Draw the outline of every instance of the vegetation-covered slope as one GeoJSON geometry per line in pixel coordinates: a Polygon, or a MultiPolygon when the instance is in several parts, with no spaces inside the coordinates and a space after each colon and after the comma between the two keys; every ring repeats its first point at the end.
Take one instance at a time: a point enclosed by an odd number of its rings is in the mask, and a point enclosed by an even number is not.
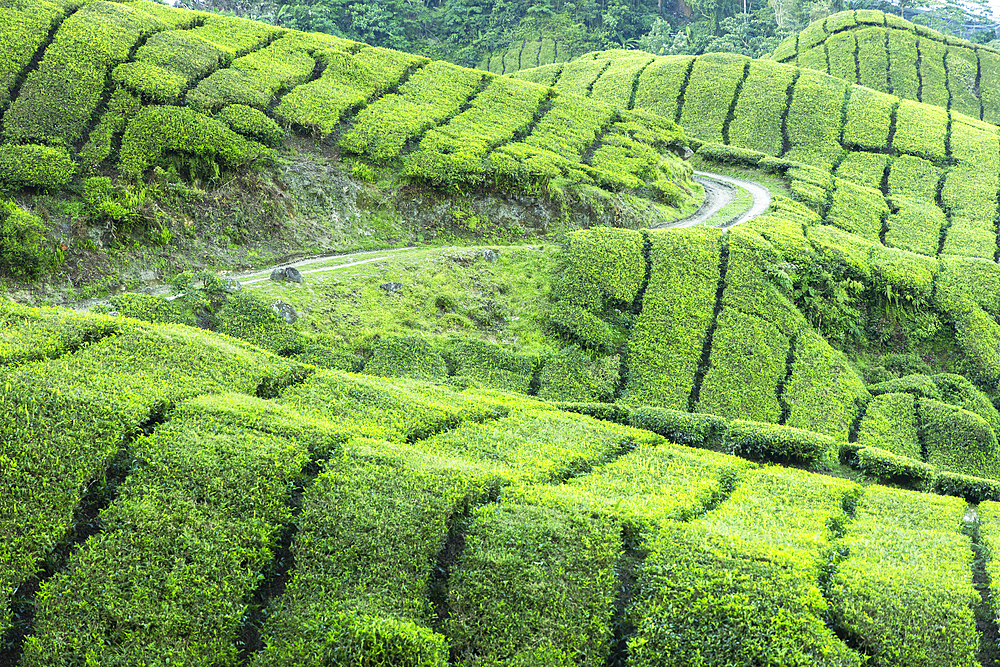
{"type": "MultiPolygon", "coordinates": [[[[719,666],[791,656],[787,664],[862,664],[867,654],[886,665],[973,665],[979,642],[973,611],[972,538],[960,531],[965,502],[849,482],[673,444],[654,433],[557,410],[551,403],[485,389],[458,390],[411,380],[374,378],[298,365],[211,334],[114,318],[4,306],[3,516],[5,521],[4,584],[4,659],[23,665],[156,662],[233,664],[596,665],[628,655],[629,664],[656,664],[668,652],[685,665],[694,654],[719,666]],[[36,560],[56,546],[34,596],[26,597],[36,560]],[[77,442],[75,456],[63,456],[68,442],[77,442]],[[21,614],[33,599],[34,618],[21,614]]],[[[780,442],[741,421],[719,432],[721,447],[757,459],[775,454],[759,445],[780,442]]],[[[653,425],[668,412],[635,410],[629,420],[653,425]]],[[[987,513],[983,533],[991,545],[993,515],[987,513]]]]}
{"type": "Polygon", "coordinates": [[[857,10],[832,15],[782,42],[771,56],[775,60],[823,71],[852,82],[906,99],[929,103],[995,124],[1000,123],[1000,52],[988,47],[945,35],[890,14],[865,10],[857,10]]]}

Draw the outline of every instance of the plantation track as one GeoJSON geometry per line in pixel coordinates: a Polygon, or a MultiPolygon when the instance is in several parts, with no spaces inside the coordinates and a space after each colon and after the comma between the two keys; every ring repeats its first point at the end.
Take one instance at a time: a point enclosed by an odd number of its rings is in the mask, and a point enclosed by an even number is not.
{"type": "Polygon", "coordinates": [[[748,210],[721,226],[728,227],[743,223],[757,217],[766,211],[770,205],[771,195],[769,190],[758,183],[710,172],[695,171],[695,180],[705,188],[705,197],[702,205],[696,213],[668,224],[656,226],[666,228],[684,228],[696,226],[710,219],[717,213],[735,200],[737,193],[735,186],[741,187],[749,192],[753,199],[753,203],[748,210]]]}

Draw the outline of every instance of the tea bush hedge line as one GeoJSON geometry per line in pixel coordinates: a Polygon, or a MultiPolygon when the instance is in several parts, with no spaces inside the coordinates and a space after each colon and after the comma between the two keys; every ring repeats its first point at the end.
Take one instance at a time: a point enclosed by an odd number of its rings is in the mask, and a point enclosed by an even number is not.
{"type": "Polygon", "coordinates": [[[640,75],[633,108],[647,110],[667,119],[678,120],[678,106],[688,73],[695,60],[695,56],[668,56],[655,59],[640,75]]]}
{"type": "Polygon", "coordinates": [[[611,59],[607,57],[594,57],[599,54],[594,53],[584,55],[563,65],[558,82],[559,89],[569,93],[585,97],[590,91],[598,79],[609,67],[611,59]]]}
{"type": "Polygon", "coordinates": [[[751,60],[748,74],[736,103],[733,120],[729,128],[729,136],[732,144],[771,155],[780,155],[783,150],[781,119],[787,105],[787,89],[792,83],[795,73],[794,68],[780,67],[763,60],[751,60]]]}
{"type": "Polygon", "coordinates": [[[722,53],[703,56],[696,59],[690,77],[689,83],[684,93],[684,105],[681,112],[680,125],[694,136],[706,142],[723,143],[723,130],[728,117],[728,112],[743,79],[743,74],[749,63],[749,59],[743,56],[722,53]]]}
{"type": "Polygon", "coordinates": [[[920,420],[922,437],[927,450],[928,462],[950,471],[985,478],[1000,478],[1000,453],[997,446],[997,437],[986,421],[981,417],[960,407],[920,397],[918,401],[918,416],[920,420]]]}
{"type": "Polygon", "coordinates": [[[930,376],[919,374],[914,374],[872,385],[868,389],[873,395],[894,394],[904,392],[915,396],[940,400],[942,398],[938,386],[930,376]]]}
{"type": "Polygon", "coordinates": [[[341,141],[343,147],[353,152],[365,155],[378,163],[397,157],[406,143],[457,113],[465,102],[476,92],[483,80],[483,73],[459,67],[440,61],[435,61],[413,73],[407,81],[400,86],[398,93],[383,96],[360,112],[354,125],[341,141]]]}
{"type": "Polygon", "coordinates": [[[55,23],[62,20],[68,11],[74,8],[74,3],[52,2],[43,0],[32,4],[31,8],[10,6],[0,8],[0,50],[6,56],[0,64],[0,109],[5,109],[18,78],[31,61],[38,49],[43,45],[55,23]]]}
{"type": "Polygon", "coordinates": [[[591,94],[595,99],[599,99],[609,104],[616,109],[630,109],[634,85],[639,75],[654,59],[652,55],[640,52],[631,57],[622,57],[611,61],[609,66],[604,72],[594,83],[591,90],[591,94]]]}
{"type": "Polygon", "coordinates": [[[846,536],[837,542],[837,548],[847,555],[832,576],[827,597],[833,609],[833,622],[868,647],[876,660],[885,665],[975,665],[978,636],[972,610],[978,596],[972,585],[970,540],[959,531],[967,503],[959,499],[872,486],[867,488],[857,507],[854,520],[847,526],[846,536]]]}
{"type": "Polygon", "coordinates": [[[885,170],[892,160],[891,156],[885,154],[860,151],[855,151],[847,154],[836,170],[836,175],[844,179],[863,186],[879,190],[885,170]]]}
{"type": "Polygon", "coordinates": [[[528,393],[536,370],[543,360],[538,356],[514,349],[510,346],[496,344],[470,337],[460,337],[449,340],[443,351],[444,358],[452,372],[452,381],[458,384],[467,381],[478,382],[486,386],[509,392],[528,393]]]}
{"type": "Polygon", "coordinates": [[[631,403],[686,409],[701,355],[704,338],[712,318],[719,275],[721,233],[717,230],[697,229],[681,233],[673,231],[651,231],[649,258],[651,265],[650,281],[644,296],[642,312],[635,322],[629,344],[631,373],[621,399],[631,403]]]}
{"type": "Polygon", "coordinates": [[[874,398],[868,405],[859,427],[858,444],[863,447],[873,447],[888,451],[901,456],[919,460],[922,456],[918,433],[915,397],[909,393],[882,393],[874,398]]]}
{"type": "Polygon", "coordinates": [[[222,109],[216,117],[223,122],[231,129],[239,134],[268,146],[277,146],[283,141],[285,133],[275,122],[259,110],[244,105],[234,104],[222,109]]]}
{"type": "Polygon", "coordinates": [[[428,381],[442,381],[447,377],[448,369],[444,359],[425,339],[415,336],[384,338],[377,340],[372,347],[372,357],[365,366],[365,373],[385,377],[406,377],[428,381]]]}
{"type": "Polygon", "coordinates": [[[23,209],[12,201],[0,202],[0,268],[12,275],[30,280],[37,278],[59,267],[63,262],[63,254],[48,237],[51,228],[39,217],[23,209]]]}
{"type": "Polygon", "coordinates": [[[126,61],[133,46],[141,39],[165,28],[164,24],[153,16],[123,4],[97,1],[87,4],[63,22],[37,68],[29,74],[17,97],[4,115],[4,139],[10,142],[28,143],[35,142],[71,146],[82,138],[89,122],[102,100],[107,73],[115,66],[126,61]]]}
{"type": "Polygon", "coordinates": [[[197,36],[193,31],[173,30],[155,34],[139,48],[133,61],[121,64],[114,68],[112,76],[115,82],[140,94],[145,99],[155,103],[174,104],[194,81],[207,75],[229,62],[229,54],[197,36]]]}
{"type": "Polygon", "coordinates": [[[0,146],[0,181],[12,187],[33,187],[53,189],[68,183],[73,176],[76,167],[72,159],[65,149],[40,145],[22,145],[6,144],[0,146]]]}
{"type": "Polygon", "coordinates": [[[220,427],[210,418],[174,419],[132,445],[138,465],[120,489],[118,498],[101,516],[103,531],[73,556],[68,568],[47,582],[36,598],[37,613],[32,636],[24,642],[24,665],[66,664],[75,661],[142,663],[165,659],[186,664],[208,661],[234,663],[237,652],[236,638],[247,610],[246,600],[258,583],[260,570],[270,561],[278,527],[290,519],[289,484],[300,476],[309,454],[305,447],[275,436],[235,427],[220,427]]]}
{"type": "Polygon", "coordinates": [[[237,391],[255,394],[261,385],[282,386],[307,374],[307,368],[281,360],[244,343],[183,327],[129,324],[117,334],[81,348],[77,353],[21,365],[4,372],[0,426],[0,454],[6,461],[2,483],[2,531],[12,537],[0,547],[3,577],[0,581],[0,597],[9,598],[12,590],[35,571],[35,564],[68,530],[84,489],[93,480],[101,478],[126,437],[156,417],[171,403],[208,391],[237,391]]]}
{"type": "Polygon", "coordinates": [[[117,87],[112,93],[104,111],[78,156],[81,164],[85,169],[90,170],[101,164],[111,155],[114,137],[121,135],[129,121],[141,110],[141,102],[139,98],[125,88],[117,87]]]}
{"type": "Polygon", "coordinates": [[[864,446],[856,452],[856,468],[882,481],[900,485],[920,491],[928,490],[930,485],[938,477],[937,468],[933,465],[874,446],[864,446]]]}
{"type": "Polygon", "coordinates": [[[122,330],[123,324],[121,320],[96,314],[82,313],[55,308],[39,308],[23,306],[3,299],[0,303],[0,330],[4,331],[0,342],[0,367],[10,366],[57,357],[86,345],[117,334],[122,330]]]}

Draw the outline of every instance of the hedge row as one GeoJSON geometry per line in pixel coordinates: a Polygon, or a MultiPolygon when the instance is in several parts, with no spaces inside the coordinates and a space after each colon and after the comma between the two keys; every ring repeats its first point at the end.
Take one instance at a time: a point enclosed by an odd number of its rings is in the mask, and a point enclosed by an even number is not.
{"type": "Polygon", "coordinates": [[[94,480],[101,479],[124,439],[175,401],[206,392],[236,391],[254,394],[260,386],[282,386],[305,374],[305,368],[267,355],[249,345],[184,327],[141,325],[127,325],[118,335],[107,337],[71,355],[18,366],[6,375],[0,400],[4,409],[0,410],[0,459],[6,461],[0,496],[0,531],[8,537],[0,547],[0,598],[7,599],[18,584],[35,571],[36,563],[67,532],[84,488],[94,480]]]}
{"type": "Polygon", "coordinates": [[[78,157],[82,166],[92,169],[105,161],[110,155],[113,148],[113,139],[124,131],[128,123],[139,111],[142,107],[140,99],[126,88],[116,87],[112,94],[97,124],[88,137],[88,141],[81,150],[78,157]]]}
{"type": "Polygon", "coordinates": [[[10,94],[16,84],[18,78],[31,61],[38,49],[43,45],[56,21],[60,21],[71,7],[70,3],[41,1],[32,3],[30,10],[7,6],[0,9],[0,50],[5,56],[0,65],[0,109],[6,108],[10,94]]]}
{"type": "Polygon", "coordinates": [[[570,345],[546,359],[540,375],[539,398],[550,401],[578,401],[583,402],[612,401],[620,379],[620,356],[615,355],[594,359],[577,345],[570,345]]]}
{"type": "MultiPolygon", "coordinates": [[[[586,170],[600,186],[610,190],[633,189],[647,185],[651,186],[652,198],[669,205],[677,204],[682,197],[681,184],[690,178],[691,168],[670,155],[663,157],[666,151],[686,144],[685,136],[679,126],[672,121],[641,110],[620,112],[617,120],[603,137],[590,159],[591,169],[586,170]]],[[[685,184],[683,191],[690,192],[685,184]]]]}
{"type": "Polygon", "coordinates": [[[787,128],[791,149],[784,157],[828,170],[841,154],[840,136],[841,112],[847,86],[844,82],[810,70],[802,70],[795,84],[791,103],[787,117],[787,128]]]}
{"type": "Polygon", "coordinates": [[[846,116],[843,134],[844,147],[856,147],[863,150],[882,151],[888,147],[888,136],[893,113],[899,102],[897,98],[890,95],[858,86],[849,87],[850,95],[846,109],[846,116]]]}
{"type": "Polygon", "coordinates": [[[188,92],[185,98],[188,104],[200,110],[216,110],[228,104],[241,104],[254,107],[263,111],[268,109],[278,94],[308,81],[312,77],[322,50],[331,49],[350,51],[359,46],[349,41],[326,35],[293,33],[280,37],[264,48],[254,51],[236,59],[230,68],[217,71],[199,83],[195,89],[188,92]]]}
{"type": "Polygon", "coordinates": [[[992,479],[1000,479],[1000,454],[995,433],[990,426],[982,417],[960,407],[921,397],[917,403],[922,437],[926,448],[928,462],[942,469],[963,474],[992,479]]]}
{"type": "Polygon", "coordinates": [[[565,64],[561,71],[557,85],[558,89],[562,92],[583,96],[587,96],[598,79],[609,67],[611,60],[606,57],[594,59],[593,54],[582,56],[565,64]]]}
{"type": "Polygon", "coordinates": [[[924,158],[937,165],[944,165],[947,160],[945,145],[948,122],[948,113],[943,109],[933,108],[908,100],[902,100],[897,110],[897,124],[892,147],[902,153],[924,158]]]}
{"type": "Polygon", "coordinates": [[[829,36],[824,45],[827,62],[826,71],[832,76],[853,83],[859,80],[858,61],[854,58],[857,50],[857,41],[854,31],[843,31],[829,36]]]}
{"type": "Polygon", "coordinates": [[[678,107],[684,87],[688,72],[696,58],[692,56],[663,56],[655,59],[640,75],[635,100],[634,109],[645,109],[665,118],[673,120],[678,120],[678,107]]]}
{"type": "Polygon", "coordinates": [[[653,56],[641,52],[629,57],[620,57],[613,60],[604,72],[592,86],[591,95],[595,100],[601,100],[616,109],[629,109],[636,80],[645,67],[655,60],[653,56]]]}
{"type": "Polygon", "coordinates": [[[685,410],[700,361],[704,338],[712,319],[719,278],[720,252],[720,232],[711,228],[680,231],[650,231],[650,253],[651,273],[640,316],[634,323],[629,347],[631,372],[621,400],[634,404],[662,406],[685,410]]]}
{"type": "Polygon", "coordinates": [[[883,482],[898,484],[920,491],[926,491],[937,476],[937,468],[933,465],[922,462],[918,459],[905,456],[873,446],[868,446],[860,449],[856,452],[856,467],[862,471],[883,482]]]}
{"type": "Polygon", "coordinates": [[[398,93],[384,96],[360,112],[351,130],[341,139],[341,146],[353,152],[365,155],[377,163],[397,157],[406,142],[444,121],[458,112],[462,105],[476,92],[483,79],[483,73],[436,61],[415,72],[399,89],[398,93]]]}
{"type": "Polygon", "coordinates": [[[690,76],[689,84],[684,92],[684,104],[679,122],[686,132],[702,141],[722,143],[724,126],[728,117],[728,113],[746,68],[750,62],[747,57],[734,54],[717,53],[704,55],[696,59],[690,76]]]}
{"type": "Polygon", "coordinates": [[[92,343],[117,334],[121,331],[123,324],[121,320],[100,315],[50,308],[28,308],[3,299],[0,303],[0,326],[4,334],[0,342],[0,366],[14,366],[33,361],[54,358],[92,343]]]}
{"type": "Polygon", "coordinates": [[[885,393],[877,396],[869,403],[859,428],[858,445],[862,447],[873,447],[917,460],[923,458],[918,433],[915,397],[909,393],[885,393]]]}
{"type": "Polygon", "coordinates": [[[734,145],[758,151],[774,156],[781,155],[783,150],[781,119],[787,105],[787,89],[792,83],[795,73],[793,68],[779,66],[763,60],[752,60],[734,111],[734,117],[729,128],[730,142],[734,145]]]}
{"type": "Polygon", "coordinates": [[[289,486],[299,476],[310,455],[305,447],[280,437],[215,423],[212,418],[190,417],[172,420],[131,446],[138,465],[119,490],[119,498],[101,515],[102,531],[73,556],[68,568],[46,582],[37,595],[33,635],[25,641],[23,665],[50,665],[84,661],[140,664],[166,660],[186,665],[201,662],[234,663],[248,595],[258,586],[260,573],[271,559],[280,525],[290,519],[289,486]]]}
{"type": "Polygon", "coordinates": [[[210,175],[217,176],[221,167],[238,168],[267,153],[266,148],[235,133],[224,123],[187,108],[160,106],[147,106],[142,108],[128,126],[122,140],[120,165],[123,172],[131,178],[138,179],[150,168],[159,164],[170,154],[189,155],[184,164],[210,170],[210,175]]]}
{"type": "Polygon", "coordinates": [[[29,74],[17,97],[4,115],[4,138],[9,141],[28,143],[33,141],[71,146],[81,139],[104,95],[107,72],[127,60],[131,49],[140,39],[164,28],[164,24],[151,15],[122,4],[98,1],[87,4],[62,23],[38,67],[29,74]]]}
{"type": "Polygon", "coordinates": [[[1000,94],[997,93],[1000,86],[1000,54],[981,48],[977,53],[979,57],[980,85],[980,97],[983,109],[982,120],[995,125],[1000,123],[1000,94]]]}
{"type": "Polygon", "coordinates": [[[492,343],[476,338],[461,337],[450,340],[444,352],[445,358],[453,372],[453,382],[459,383],[471,381],[504,391],[527,394],[536,368],[541,360],[532,355],[520,352],[511,346],[492,343]]]}
{"type": "MultiPolygon", "coordinates": [[[[549,63],[541,66],[519,71],[510,75],[512,78],[527,81],[548,87],[555,86],[564,65],[560,63],[549,63]]],[[[482,67],[478,69],[486,69],[482,67]]]]}
{"type": "Polygon", "coordinates": [[[635,299],[645,277],[646,265],[644,254],[644,238],[639,232],[607,227],[598,227],[569,233],[567,257],[569,265],[564,278],[572,289],[570,300],[592,310],[601,306],[604,299],[609,298],[630,306],[635,299]]]}
{"type": "Polygon", "coordinates": [[[355,54],[333,49],[318,51],[313,55],[326,67],[319,79],[296,87],[284,97],[274,110],[276,119],[286,124],[298,126],[321,136],[329,135],[348,111],[362,106],[373,97],[383,94],[398,83],[406,73],[428,62],[425,58],[377,47],[364,47],[355,54]]]}
{"type": "Polygon", "coordinates": [[[71,179],[76,169],[76,165],[65,149],[40,145],[20,145],[6,144],[0,146],[0,182],[19,188],[26,187],[53,188],[64,185],[71,179]]]}
{"type": "Polygon", "coordinates": [[[847,154],[836,170],[836,176],[868,188],[879,189],[881,185],[886,169],[892,161],[892,157],[886,154],[861,151],[852,151],[847,154]]]}
{"type": "Polygon", "coordinates": [[[405,377],[434,382],[440,382],[446,379],[449,372],[443,356],[423,338],[415,336],[381,338],[372,345],[372,356],[365,366],[365,373],[385,377],[405,377]]]}
{"type": "Polygon", "coordinates": [[[747,477],[725,504],[694,523],[664,526],[647,544],[650,553],[641,570],[639,591],[630,610],[637,631],[629,641],[629,664],[659,665],[667,654],[676,665],[733,665],[763,663],[779,655],[786,664],[861,665],[863,658],[845,645],[823,622],[829,610],[817,586],[820,553],[828,537],[828,524],[842,516],[841,501],[853,484],[787,470],[769,469],[747,477]]]}
{"type": "Polygon", "coordinates": [[[257,109],[248,106],[237,104],[233,104],[222,109],[216,117],[225,123],[231,129],[239,134],[268,146],[278,146],[283,140],[285,135],[284,130],[262,112],[257,109]]]}
{"type": "Polygon", "coordinates": [[[428,594],[437,553],[444,547],[450,525],[456,524],[468,506],[486,495],[494,482],[472,465],[430,457],[404,447],[360,439],[350,442],[342,453],[330,459],[303,499],[304,507],[292,548],[296,565],[287,589],[270,610],[262,632],[265,649],[251,660],[253,665],[304,664],[378,664],[447,665],[446,639],[430,629],[433,610],[428,594]]]}
{"type": "Polygon", "coordinates": [[[144,99],[155,103],[174,104],[194,81],[205,76],[228,62],[228,54],[199,37],[191,31],[173,30],[155,34],[137,51],[133,61],[119,65],[112,72],[113,81],[142,95],[144,99]]]}
{"type": "Polygon", "coordinates": [[[531,83],[498,77],[474,100],[468,109],[450,120],[447,124],[430,130],[424,136],[417,149],[405,159],[405,175],[439,184],[455,185],[480,181],[484,171],[484,161],[490,150],[508,142],[529,126],[540,104],[549,94],[546,89],[531,83]]]}
{"type": "Polygon", "coordinates": [[[879,664],[900,666],[975,665],[979,639],[972,609],[979,597],[973,588],[971,568],[972,553],[970,540],[959,532],[966,505],[963,500],[870,485],[862,498],[845,537],[836,544],[839,551],[848,554],[833,575],[827,595],[833,609],[834,623],[867,647],[879,664]]]}

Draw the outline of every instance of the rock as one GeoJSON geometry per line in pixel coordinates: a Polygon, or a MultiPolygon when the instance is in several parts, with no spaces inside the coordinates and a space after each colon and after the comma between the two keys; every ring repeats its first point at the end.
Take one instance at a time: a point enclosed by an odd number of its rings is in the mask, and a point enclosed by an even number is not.
{"type": "Polygon", "coordinates": [[[293,324],[298,319],[298,315],[293,306],[285,302],[278,300],[271,304],[271,309],[288,324],[293,324]]]}
{"type": "Polygon", "coordinates": [[[694,151],[688,146],[685,146],[683,149],[682,159],[686,161],[690,159],[694,155],[694,151]]]}
{"type": "Polygon", "coordinates": [[[233,293],[238,292],[242,290],[242,286],[240,282],[233,278],[223,278],[222,281],[222,288],[224,292],[229,293],[233,293]]]}
{"type": "Polygon", "coordinates": [[[293,267],[287,267],[285,270],[285,278],[289,281],[302,284],[303,280],[303,276],[298,270],[293,267]]]}
{"type": "Polygon", "coordinates": [[[495,263],[498,259],[498,254],[494,251],[490,249],[483,249],[482,256],[485,261],[489,263],[495,263]]]}
{"type": "Polygon", "coordinates": [[[403,287],[402,283],[394,282],[389,282],[380,285],[380,288],[384,290],[388,293],[394,293],[400,291],[403,287]]]}
{"type": "Polygon", "coordinates": [[[271,272],[270,279],[277,281],[282,281],[286,279],[286,268],[276,268],[271,272]]]}

